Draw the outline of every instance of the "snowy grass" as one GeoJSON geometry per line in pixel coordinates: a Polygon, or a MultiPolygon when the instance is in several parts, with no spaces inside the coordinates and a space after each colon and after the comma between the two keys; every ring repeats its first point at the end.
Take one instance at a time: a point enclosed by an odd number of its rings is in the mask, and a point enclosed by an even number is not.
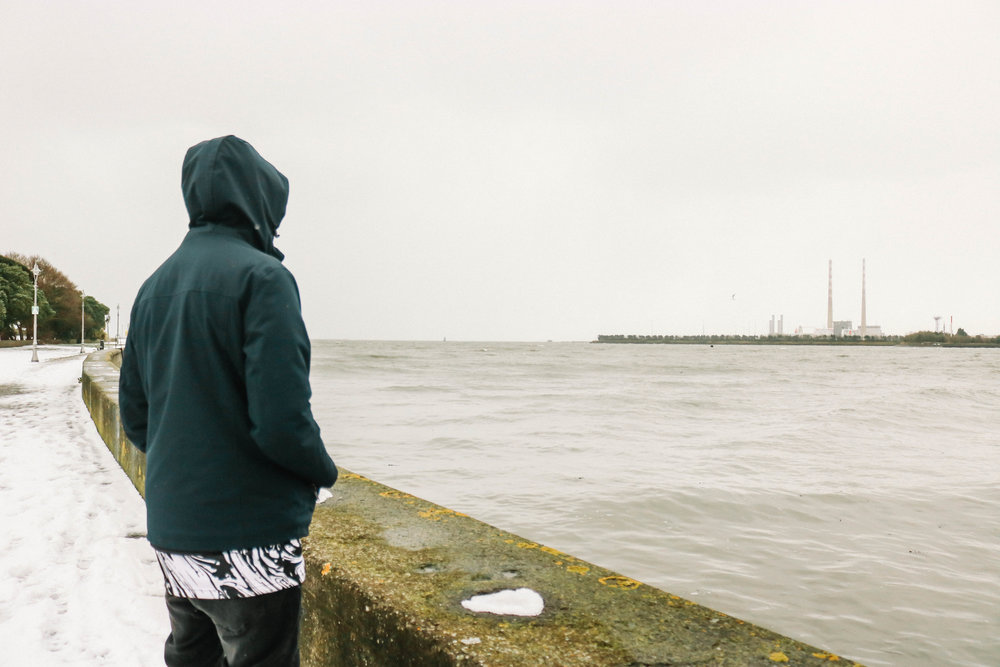
{"type": "Polygon", "coordinates": [[[93,665],[162,666],[162,646],[170,629],[163,601],[162,579],[152,551],[145,538],[145,505],[101,440],[81,398],[80,378],[84,356],[77,346],[39,346],[40,363],[31,363],[31,347],[0,348],[0,644],[3,664],[36,666],[93,665]]]}

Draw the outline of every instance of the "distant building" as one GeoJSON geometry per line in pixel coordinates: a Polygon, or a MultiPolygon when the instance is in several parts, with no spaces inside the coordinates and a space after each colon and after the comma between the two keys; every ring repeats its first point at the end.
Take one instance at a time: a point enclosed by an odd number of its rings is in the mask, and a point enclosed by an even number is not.
{"type": "Polygon", "coordinates": [[[866,337],[871,338],[882,338],[884,335],[881,329],[880,325],[867,325],[866,330],[866,337]]]}
{"type": "MultiPolygon", "coordinates": [[[[867,325],[866,269],[866,261],[863,257],[862,262],[861,307],[861,323],[859,329],[854,329],[852,321],[834,321],[833,316],[833,285],[832,260],[829,261],[828,270],[827,327],[822,329],[815,329],[811,335],[815,337],[832,336],[838,337],[853,336],[864,338],[882,338],[884,335],[879,325],[867,325]]],[[[809,335],[800,326],[796,331],[796,335],[809,335]]]]}
{"type": "Polygon", "coordinates": [[[853,335],[857,335],[853,330],[853,325],[852,321],[833,321],[833,336],[838,337],[853,335]]]}
{"type": "MultiPolygon", "coordinates": [[[[800,326],[795,329],[794,335],[805,337],[848,337],[861,336],[860,330],[852,328],[852,322],[846,321],[841,322],[835,322],[835,329],[817,328],[811,331],[807,331],[804,327],[800,326]]],[[[867,338],[881,338],[884,336],[879,325],[868,325],[867,330],[867,338]]]]}

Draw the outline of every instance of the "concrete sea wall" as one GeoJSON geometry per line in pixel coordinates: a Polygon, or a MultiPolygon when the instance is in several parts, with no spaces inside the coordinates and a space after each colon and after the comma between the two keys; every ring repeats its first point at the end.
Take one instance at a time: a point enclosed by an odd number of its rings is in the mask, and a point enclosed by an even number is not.
{"type": "MultiPolygon", "coordinates": [[[[430,666],[478,665],[499,667],[539,665],[640,667],[645,666],[713,666],[853,664],[839,656],[696,604],[546,546],[518,536],[342,469],[331,498],[318,505],[304,547],[307,566],[301,644],[304,667],[425,665],[430,666]],[[479,595],[521,589],[538,592],[545,605],[534,617],[471,611],[461,603],[479,595]]],[[[117,396],[120,350],[91,353],[84,363],[83,397],[103,438],[141,495],[144,491],[145,456],[126,439],[120,425],[117,396]]]]}

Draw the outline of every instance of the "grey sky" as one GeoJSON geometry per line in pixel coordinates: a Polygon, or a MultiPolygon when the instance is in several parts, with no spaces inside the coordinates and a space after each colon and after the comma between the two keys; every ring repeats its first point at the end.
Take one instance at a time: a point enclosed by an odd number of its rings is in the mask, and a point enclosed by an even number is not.
{"type": "Polygon", "coordinates": [[[200,140],[233,132],[247,140],[291,179],[291,198],[279,245],[299,282],[309,334],[317,338],[588,340],[600,333],[766,333],[770,314],[784,314],[786,331],[826,325],[827,260],[834,260],[835,318],[860,320],[861,259],[867,258],[868,321],[893,334],[932,328],[937,314],[974,333],[1000,334],[996,289],[1000,168],[1000,2],[289,2],[2,2],[0,33],[0,250],[42,255],[102,302],[126,312],[140,283],[180,242],[187,225],[178,179],[184,151],[200,140]]]}

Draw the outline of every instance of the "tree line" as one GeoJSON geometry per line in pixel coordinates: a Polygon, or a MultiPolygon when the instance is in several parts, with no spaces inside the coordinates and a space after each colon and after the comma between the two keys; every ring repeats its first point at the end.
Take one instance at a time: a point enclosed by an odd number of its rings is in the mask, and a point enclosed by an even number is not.
{"type": "Polygon", "coordinates": [[[81,327],[81,302],[82,298],[84,337],[88,339],[102,338],[105,334],[106,318],[111,309],[91,296],[82,297],[79,288],[63,273],[39,256],[25,256],[15,252],[0,257],[0,340],[26,340],[34,338],[32,308],[34,300],[34,282],[31,268],[37,263],[40,270],[38,278],[38,340],[46,342],[79,342],[81,327]]]}
{"type": "Polygon", "coordinates": [[[874,337],[846,336],[802,336],[785,334],[777,335],[630,335],[616,334],[612,335],[600,334],[595,342],[600,343],[645,344],[752,344],[765,345],[784,344],[807,345],[884,345],[897,344],[900,339],[895,336],[874,337]]]}
{"type": "Polygon", "coordinates": [[[910,345],[929,345],[959,347],[993,347],[1000,346],[1000,336],[995,337],[980,335],[970,336],[961,326],[955,334],[940,332],[922,331],[909,334],[904,337],[903,342],[910,345]]]}

